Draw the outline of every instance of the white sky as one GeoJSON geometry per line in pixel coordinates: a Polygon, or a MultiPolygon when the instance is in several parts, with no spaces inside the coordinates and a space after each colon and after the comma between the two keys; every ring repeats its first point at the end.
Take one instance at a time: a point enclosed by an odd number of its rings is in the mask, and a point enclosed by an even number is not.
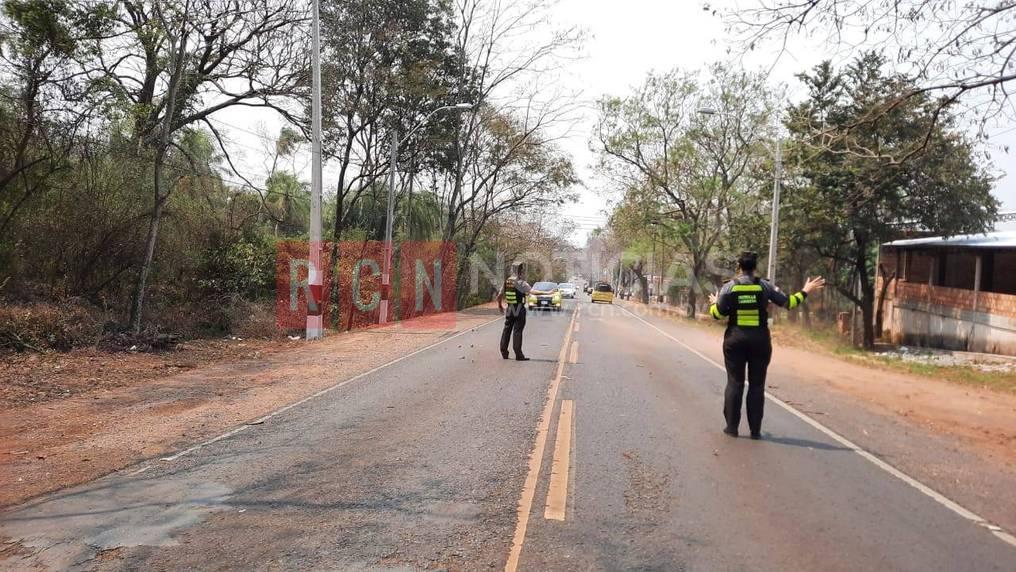
{"type": "MultiPolygon", "coordinates": [[[[579,226],[572,240],[583,245],[587,232],[604,221],[603,211],[608,207],[608,197],[593,191],[604,186],[597,182],[593,166],[596,157],[589,149],[589,140],[595,120],[594,101],[604,95],[623,95],[642,82],[648,72],[674,68],[699,69],[714,61],[726,59],[729,46],[721,19],[703,10],[701,2],[689,0],[627,0],[562,0],[554,9],[554,24],[562,28],[576,26],[586,31],[585,57],[570,64],[564,77],[558,79],[564,86],[582,94],[583,99],[589,102],[581,122],[562,146],[573,156],[580,177],[586,184],[579,202],[566,208],[565,213],[579,226]]],[[[232,126],[231,136],[245,143],[236,150],[244,155],[240,163],[256,172],[263,162],[255,148],[263,145],[250,133],[238,129],[276,134],[281,123],[266,114],[253,114],[248,110],[232,110],[218,118],[232,126]]],[[[1002,202],[1002,210],[1016,210],[1016,185],[1005,174],[1016,171],[1016,157],[1003,151],[1006,144],[1016,153],[1016,125],[1001,124],[993,127],[994,137],[987,148],[998,174],[1003,176],[996,185],[996,195],[1002,202]]],[[[801,94],[795,74],[816,64],[826,57],[822,46],[797,42],[772,70],[772,84],[786,84],[791,99],[801,94]]],[[[741,63],[747,69],[771,68],[775,60],[774,50],[763,48],[741,63]]],[[[304,167],[301,177],[310,180],[307,160],[297,160],[297,168],[304,167]]],[[[335,182],[326,165],[324,180],[326,192],[335,182]]],[[[721,0],[710,3],[716,8],[728,3],[721,0]]]]}

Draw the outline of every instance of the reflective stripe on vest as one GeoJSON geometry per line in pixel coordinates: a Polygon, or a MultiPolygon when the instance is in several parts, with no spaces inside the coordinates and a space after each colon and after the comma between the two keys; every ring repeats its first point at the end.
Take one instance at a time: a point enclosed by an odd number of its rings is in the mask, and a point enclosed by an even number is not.
{"type": "Polygon", "coordinates": [[[515,288],[515,279],[510,278],[505,281],[504,290],[506,302],[509,304],[519,304],[520,300],[516,289],[515,288]]]}
{"type": "Polygon", "coordinates": [[[731,291],[735,300],[735,309],[733,319],[735,325],[739,327],[758,327],[762,326],[763,288],[761,284],[733,284],[731,291]]]}

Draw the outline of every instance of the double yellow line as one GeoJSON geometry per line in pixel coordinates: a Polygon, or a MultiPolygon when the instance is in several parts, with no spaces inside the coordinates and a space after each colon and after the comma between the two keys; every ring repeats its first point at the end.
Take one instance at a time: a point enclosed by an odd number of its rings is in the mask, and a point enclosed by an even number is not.
{"type": "Polygon", "coordinates": [[[544,515],[545,519],[565,521],[569,477],[570,471],[570,456],[572,439],[574,411],[574,400],[562,400],[551,470],[550,480],[545,511],[544,515]]]}
{"type": "MultiPolygon", "coordinates": [[[[517,510],[518,518],[508,558],[505,567],[505,572],[516,572],[526,534],[549,432],[552,415],[561,383],[571,341],[578,314],[577,309],[572,316],[560,351],[555,375],[549,387],[546,402],[537,427],[537,435],[533,451],[529,460],[529,469],[523,487],[517,510]]],[[[570,455],[574,409],[573,401],[563,401],[561,410],[552,468],[551,485],[549,490],[545,515],[546,519],[564,520],[567,495],[567,486],[570,468],[570,455]]],[[[577,358],[577,345],[572,351],[577,358]]]]}

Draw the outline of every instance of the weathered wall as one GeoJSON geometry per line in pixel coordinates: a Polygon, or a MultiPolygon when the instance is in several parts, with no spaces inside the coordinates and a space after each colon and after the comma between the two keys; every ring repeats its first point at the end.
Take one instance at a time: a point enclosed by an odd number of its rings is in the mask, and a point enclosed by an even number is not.
{"type": "Polygon", "coordinates": [[[890,287],[890,300],[886,301],[886,320],[883,326],[893,343],[968,351],[1016,355],[1016,295],[980,292],[975,298],[974,291],[904,282],[899,282],[890,287]]]}

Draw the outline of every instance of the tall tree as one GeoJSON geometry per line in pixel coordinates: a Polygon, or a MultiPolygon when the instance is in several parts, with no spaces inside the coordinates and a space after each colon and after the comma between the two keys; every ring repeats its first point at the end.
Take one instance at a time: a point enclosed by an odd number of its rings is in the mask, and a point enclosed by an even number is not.
{"type": "Polygon", "coordinates": [[[215,137],[230,166],[234,165],[211,117],[225,109],[238,106],[272,109],[293,122],[300,122],[286,103],[307,93],[306,53],[300,25],[307,17],[306,5],[296,0],[122,0],[117,5],[115,30],[99,41],[96,69],[92,72],[113,97],[127,107],[126,117],[131,124],[131,136],[141,157],[152,159],[151,208],[142,259],[139,265],[131,309],[130,324],[134,331],[140,331],[147,282],[155,257],[161,218],[176,183],[166,170],[167,162],[186,166],[190,161],[186,149],[177,144],[180,131],[202,122],[215,137]]]}
{"type": "MultiPolygon", "coordinates": [[[[442,0],[354,0],[325,2],[322,7],[323,41],[324,123],[326,151],[338,170],[336,212],[332,233],[334,241],[340,240],[359,202],[387,172],[391,138],[403,138],[416,127],[429,111],[449,103],[455,81],[456,59],[451,46],[453,35],[449,2],[442,0]]],[[[412,158],[416,165],[428,160],[417,155],[447,148],[440,143],[449,141],[447,118],[437,117],[400,148],[400,158],[412,158]]]]}
{"type": "Polygon", "coordinates": [[[906,78],[884,72],[885,59],[875,53],[865,54],[841,71],[826,62],[800,77],[809,90],[809,99],[791,109],[787,126],[793,138],[789,156],[793,179],[801,180],[788,196],[783,216],[808,220],[807,226],[793,226],[788,229],[800,233],[793,239],[811,248],[841,269],[833,282],[838,291],[860,308],[864,323],[864,344],[868,349],[874,345],[874,256],[880,242],[895,238],[903,227],[941,234],[988,231],[996,214],[997,202],[991,195],[992,179],[975,158],[975,146],[955,128],[955,119],[928,96],[898,98],[913,87],[906,78]],[[899,102],[876,123],[858,124],[857,120],[889,101],[899,102]],[[893,160],[897,150],[913,148],[915,142],[927,140],[924,150],[902,164],[893,160]],[[871,153],[853,152],[861,147],[871,153]]]}
{"type": "Polygon", "coordinates": [[[530,2],[502,2],[495,0],[455,0],[456,32],[454,47],[458,60],[456,95],[474,104],[476,111],[454,118],[456,128],[449,151],[452,162],[441,197],[445,207],[444,240],[457,242],[461,278],[485,226],[500,213],[564,203],[575,197],[569,189],[577,181],[569,158],[557,146],[576,119],[577,99],[556,86],[554,75],[563,57],[571,56],[581,43],[581,35],[575,29],[558,29],[549,25],[552,2],[541,0],[530,2]]]}
{"type": "Polygon", "coordinates": [[[696,74],[675,70],[662,75],[653,74],[630,96],[601,99],[596,139],[600,154],[600,171],[627,189],[644,189],[656,204],[650,218],[671,223],[687,255],[691,281],[688,287],[688,315],[695,314],[702,279],[706,277],[709,259],[728,234],[731,213],[741,211],[745,202],[758,201],[759,180],[756,176],[767,157],[771,131],[772,99],[761,75],[746,73],[716,65],[711,67],[708,81],[701,86],[696,74]],[[699,110],[710,109],[714,117],[702,117],[699,110]]]}
{"type": "Polygon", "coordinates": [[[63,0],[9,0],[3,3],[0,28],[0,77],[4,85],[0,89],[0,240],[4,237],[20,210],[45,184],[48,175],[67,166],[65,160],[75,143],[77,133],[85,124],[91,112],[85,100],[87,86],[81,79],[75,59],[89,54],[89,39],[102,34],[107,8],[103,3],[80,5],[63,0]]]}

